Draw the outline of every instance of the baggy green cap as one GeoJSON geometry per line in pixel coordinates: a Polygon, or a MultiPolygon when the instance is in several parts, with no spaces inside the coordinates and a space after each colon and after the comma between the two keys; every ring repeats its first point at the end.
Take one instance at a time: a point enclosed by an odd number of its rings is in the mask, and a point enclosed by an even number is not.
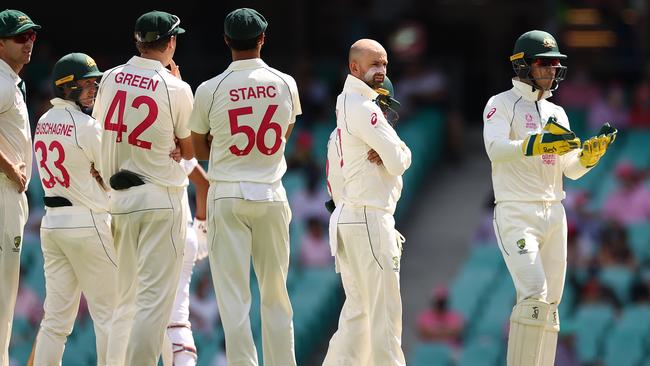
{"type": "Polygon", "coordinates": [[[267,21],[260,13],[253,9],[247,8],[240,8],[233,11],[227,15],[224,21],[224,32],[227,37],[234,40],[246,40],[256,38],[265,31],[268,25],[267,21]]]}
{"type": "Polygon", "coordinates": [[[178,25],[180,25],[180,19],[175,15],[166,12],[153,10],[140,16],[136,21],[134,35],[137,42],[153,42],[172,35],[181,34],[186,31],[178,25]]]}
{"type": "Polygon", "coordinates": [[[41,26],[36,24],[24,13],[18,10],[6,9],[0,13],[0,37],[4,38],[7,37],[11,37],[25,32],[31,29],[37,30],[41,28],[41,26]]]}

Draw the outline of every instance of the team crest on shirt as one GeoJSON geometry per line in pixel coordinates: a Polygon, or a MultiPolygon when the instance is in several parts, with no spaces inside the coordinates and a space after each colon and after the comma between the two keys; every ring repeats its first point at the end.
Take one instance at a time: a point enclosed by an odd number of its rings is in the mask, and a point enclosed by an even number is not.
{"type": "Polygon", "coordinates": [[[399,273],[400,269],[400,260],[399,256],[394,256],[392,257],[393,267],[393,271],[397,273],[399,273]]]}
{"type": "Polygon", "coordinates": [[[537,128],[537,124],[534,120],[533,116],[531,114],[527,113],[525,115],[525,128],[530,129],[535,129],[537,128]]]}
{"type": "Polygon", "coordinates": [[[20,246],[22,242],[22,238],[21,236],[17,236],[15,237],[14,238],[14,247],[12,250],[15,252],[19,252],[20,250],[20,246]]]}
{"type": "Polygon", "coordinates": [[[524,238],[517,240],[516,244],[519,249],[519,254],[524,254],[528,253],[528,250],[525,248],[526,244],[525,240],[524,238]]]}

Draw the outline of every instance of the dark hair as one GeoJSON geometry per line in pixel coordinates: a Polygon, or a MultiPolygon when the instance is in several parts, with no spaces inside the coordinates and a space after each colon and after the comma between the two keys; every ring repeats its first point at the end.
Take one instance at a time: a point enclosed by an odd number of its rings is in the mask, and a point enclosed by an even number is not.
{"type": "Polygon", "coordinates": [[[232,39],[226,36],[227,41],[230,48],[237,51],[243,51],[248,50],[255,49],[263,33],[256,37],[249,39],[242,40],[238,40],[232,39]]]}
{"type": "Polygon", "coordinates": [[[143,42],[135,41],[137,49],[141,52],[145,50],[153,50],[164,51],[167,47],[172,35],[150,42],[143,42]]]}

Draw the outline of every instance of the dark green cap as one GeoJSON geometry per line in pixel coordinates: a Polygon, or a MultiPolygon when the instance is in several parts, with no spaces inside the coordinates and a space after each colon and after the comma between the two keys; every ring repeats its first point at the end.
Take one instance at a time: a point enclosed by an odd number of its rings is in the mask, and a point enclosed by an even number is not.
{"type": "Polygon", "coordinates": [[[0,13],[0,37],[11,37],[25,32],[31,29],[36,30],[41,28],[41,26],[36,24],[24,13],[20,11],[11,9],[6,9],[0,13]]]}
{"type": "MultiPolygon", "coordinates": [[[[389,93],[388,94],[385,99],[391,108],[395,109],[400,107],[401,103],[395,99],[395,92],[394,87],[391,81],[388,77],[389,76],[385,76],[383,83],[378,87],[385,90],[389,93]]],[[[383,95],[383,93],[378,91],[379,93],[383,95]]]]}
{"type": "Polygon", "coordinates": [[[234,40],[246,40],[256,38],[266,30],[268,24],[265,18],[260,13],[253,9],[247,8],[240,8],[233,11],[226,16],[224,23],[224,32],[227,37],[234,40]]]}
{"type": "Polygon", "coordinates": [[[566,59],[566,55],[560,53],[556,40],[550,33],[538,30],[532,30],[521,35],[517,40],[514,47],[513,54],[510,58],[510,62],[519,59],[549,58],[566,59]]]}
{"type": "Polygon", "coordinates": [[[186,31],[179,26],[180,20],[177,16],[166,12],[153,10],[140,16],[136,21],[134,34],[137,42],[153,42],[166,37],[173,35],[184,33],[186,31]]]}

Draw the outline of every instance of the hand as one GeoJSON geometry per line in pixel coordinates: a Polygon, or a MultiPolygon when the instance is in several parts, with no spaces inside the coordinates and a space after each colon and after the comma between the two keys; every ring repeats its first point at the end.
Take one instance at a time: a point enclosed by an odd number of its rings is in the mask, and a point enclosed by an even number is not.
{"type": "Polygon", "coordinates": [[[599,131],[598,137],[597,135],[584,142],[582,150],[579,156],[581,164],[586,168],[590,168],[596,165],[605,153],[610,144],[615,140],[617,132],[617,128],[611,127],[609,123],[605,123],[599,131]]]}
{"type": "Polygon", "coordinates": [[[373,149],[372,149],[368,151],[367,156],[367,160],[378,165],[382,165],[382,160],[378,153],[373,149]]]}
{"type": "Polygon", "coordinates": [[[11,169],[5,173],[9,179],[17,185],[18,191],[20,194],[26,190],[27,178],[24,172],[26,165],[24,162],[19,162],[21,163],[11,165],[11,169]]]}
{"type": "Polygon", "coordinates": [[[193,221],[193,229],[195,230],[197,237],[197,241],[198,247],[197,245],[196,261],[204,258],[209,254],[209,250],[207,236],[207,226],[205,220],[200,220],[195,217],[193,221]]]}
{"type": "Polygon", "coordinates": [[[182,158],[181,150],[178,142],[178,138],[175,137],[174,140],[175,146],[170,153],[169,156],[171,158],[178,163],[182,158]]]}
{"type": "Polygon", "coordinates": [[[93,162],[92,164],[91,162],[90,172],[91,176],[101,185],[99,186],[105,187],[105,185],[103,179],[100,174],[96,169],[93,162]]]}
{"type": "Polygon", "coordinates": [[[175,63],[172,58],[170,61],[169,67],[170,65],[170,73],[177,78],[182,80],[182,79],[179,68],[181,67],[175,63]]]}
{"type": "Polygon", "coordinates": [[[564,155],[570,151],[580,147],[580,139],[571,131],[558,124],[554,118],[550,117],[541,134],[533,134],[526,137],[523,142],[522,147],[523,154],[526,156],[534,156],[544,154],[551,154],[564,155]]]}

